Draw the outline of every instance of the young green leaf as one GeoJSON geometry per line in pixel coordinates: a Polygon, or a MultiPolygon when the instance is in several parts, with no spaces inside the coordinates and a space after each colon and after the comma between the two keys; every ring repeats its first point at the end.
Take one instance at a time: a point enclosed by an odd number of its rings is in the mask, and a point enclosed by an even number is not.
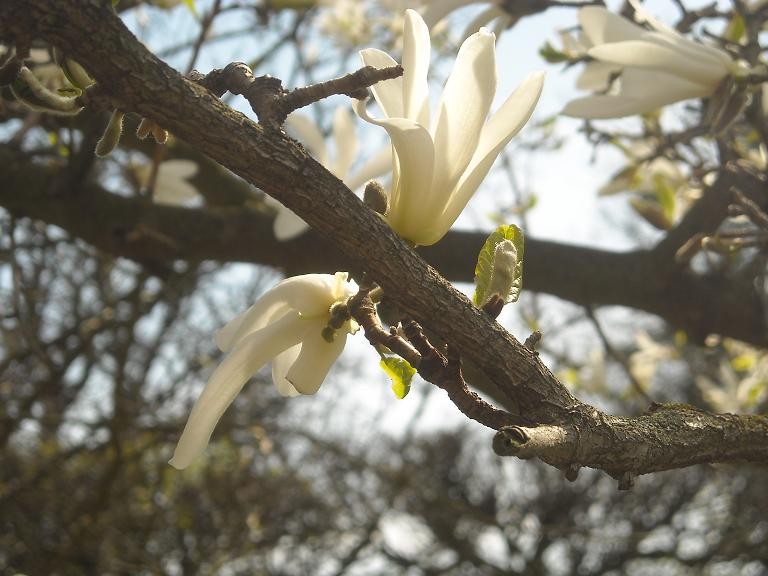
{"type": "Polygon", "coordinates": [[[479,254],[475,272],[475,283],[476,287],[473,299],[474,304],[481,307],[491,295],[491,286],[493,281],[494,267],[494,261],[497,257],[497,247],[505,241],[510,241],[516,252],[514,265],[511,270],[502,272],[511,274],[511,280],[505,294],[500,294],[507,303],[517,301],[522,287],[522,280],[524,249],[524,239],[522,230],[515,225],[505,225],[499,227],[489,236],[479,254]]]}
{"type": "Polygon", "coordinates": [[[404,399],[410,390],[411,381],[416,371],[407,361],[401,358],[393,356],[383,356],[380,362],[381,367],[392,381],[392,390],[399,399],[404,399]]]}

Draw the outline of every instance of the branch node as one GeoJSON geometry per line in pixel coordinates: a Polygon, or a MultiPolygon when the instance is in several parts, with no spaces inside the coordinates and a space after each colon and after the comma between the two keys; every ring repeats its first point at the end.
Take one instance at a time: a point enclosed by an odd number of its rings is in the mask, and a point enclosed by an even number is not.
{"type": "Polygon", "coordinates": [[[624,471],[618,479],[618,490],[623,491],[629,490],[634,486],[636,475],[629,471],[624,471]]]}
{"type": "Polygon", "coordinates": [[[573,463],[568,465],[565,471],[565,478],[570,482],[574,482],[578,477],[579,472],[581,467],[578,463],[573,463]]]}
{"type": "Polygon", "coordinates": [[[524,342],[524,346],[530,351],[535,352],[537,346],[541,340],[542,336],[540,331],[536,330],[529,335],[524,342]]]}

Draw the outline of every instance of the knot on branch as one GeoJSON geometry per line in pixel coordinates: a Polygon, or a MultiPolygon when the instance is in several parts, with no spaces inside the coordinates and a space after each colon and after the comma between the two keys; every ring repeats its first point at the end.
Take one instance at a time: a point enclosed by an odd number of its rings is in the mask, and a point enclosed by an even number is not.
{"type": "Polygon", "coordinates": [[[246,98],[263,126],[273,129],[279,129],[289,114],[295,110],[333,95],[345,95],[358,99],[365,99],[368,95],[367,88],[380,81],[397,78],[404,73],[400,65],[379,69],[369,66],[365,66],[357,71],[338,78],[290,91],[285,90],[280,79],[268,75],[255,77],[249,67],[240,61],[228,64],[224,69],[216,69],[204,75],[196,71],[189,73],[189,79],[210,90],[219,97],[228,91],[246,98]]]}

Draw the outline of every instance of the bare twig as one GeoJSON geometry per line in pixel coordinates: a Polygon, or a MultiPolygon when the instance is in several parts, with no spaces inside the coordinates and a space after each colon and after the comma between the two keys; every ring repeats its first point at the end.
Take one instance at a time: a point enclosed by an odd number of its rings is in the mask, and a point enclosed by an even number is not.
{"type": "Polygon", "coordinates": [[[240,61],[228,65],[223,69],[216,69],[205,75],[192,71],[189,75],[190,79],[214,92],[219,97],[228,91],[245,97],[258,117],[261,124],[271,128],[278,129],[292,111],[333,95],[341,94],[360,99],[367,97],[367,88],[380,81],[396,78],[402,75],[403,69],[399,66],[377,69],[371,66],[365,66],[357,71],[335,79],[290,91],[285,90],[280,79],[268,75],[255,77],[249,67],[240,61]]]}

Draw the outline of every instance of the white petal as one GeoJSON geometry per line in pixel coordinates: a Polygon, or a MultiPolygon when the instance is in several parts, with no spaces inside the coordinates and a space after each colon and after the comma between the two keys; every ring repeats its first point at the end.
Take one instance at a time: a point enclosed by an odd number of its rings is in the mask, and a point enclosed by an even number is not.
{"type": "Polygon", "coordinates": [[[387,217],[391,227],[403,237],[417,243],[423,227],[437,216],[435,209],[428,201],[434,166],[434,147],[429,132],[420,125],[410,120],[402,118],[374,119],[367,114],[364,101],[357,101],[354,105],[357,113],[362,119],[385,128],[389,134],[395,151],[398,168],[390,201],[390,210],[387,217]]]}
{"type": "Polygon", "coordinates": [[[324,166],[328,167],[328,155],[324,137],[316,124],[308,117],[300,113],[293,113],[287,118],[285,123],[289,133],[302,143],[310,154],[319,162],[324,166]]]}
{"type": "Polygon", "coordinates": [[[199,195],[198,190],[191,184],[183,180],[163,178],[158,174],[157,180],[153,197],[156,202],[161,204],[176,205],[181,204],[185,201],[195,198],[199,195]]]}
{"type": "Polygon", "coordinates": [[[350,168],[358,153],[358,141],[355,126],[350,111],[345,107],[340,107],[335,110],[333,121],[333,133],[336,149],[336,156],[331,171],[335,176],[343,180],[348,173],[350,168]]]}
{"type": "Polygon", "coordinates": [[[169,175],[167,176],[182,179],[188,179],[196,175],[198,171],[198,166],[196,162],[186,159],[170,159],[161,163],[159,169],[159,173],[169,175]]]}
{"type": "Polygon", "coordinates": [[[581,90],[597,92],[603,91],[608,89],[610,83],[611,77],[621,71],[621,67],[613,64],[597,61],[593,61],[587,63],[576,81],[576,87],[581,90]]]}
{"type": "Polygon", "coordinates": [[[306,329],[301,345],[301,350],[296,360],[288,371],[286,378],[299,393],[307,395],[316,394],[331,367],[343,350],[346,340],[347,333],[342,330],[337,331],[334,340],[330,343],[321,337],[321,332],[325,325],[323,322],[314,322],[306,329]]]}
{"type": "MultiPolygon", "coordinates": [[[[464,42],[473,34],[479,31],[481,27],[485,26],[493,20],[497,18],[501,19],[509,15],[506,12],[494,5],[491,5],[480,13],[468,24],[464,30],[461,41],[464,42]]],[[[495,26],[494,31],[495,32],[497,28],[495,26]]]]}
{"type": "Polygon", "coordinates": [[[387,145],[381,150],[373,156],[348,178],[345,183],[351,190],[355,191],[369,181],[385,174],[392,170],[393,159],[391,146],[387,145]]]}
{"type": "Polygon", "coordinates": [[[530,74],[508,98],[500,108],[489,120],[483,130],[475,153],[469,166],[459,182],[441,216],[437,227],[433,232],[430,243],[437,242],[447,231],[462,211],[489,171],[498,155],[510,140],[521,130],[532,114],[543,88],[544,73],[539,72],[530,74]]]}
{"type": "Polygon", "coordinates": [[[272,379],[278,391],[282,396],[289,397],[294,397],[300,394],[291,383],[287,380],[286,375],[288,371],[295,361],[299,354],[301,348],[301,344],[297,344],[274,357],[272,360],[272,379]]]}
{"type": "Polygon", "coordinates": [[[330,307],[334,302],[333,290],[335,281],[334,276],[325,274],[308,274],[285,279],[264,294],[254,305],[231,321],[216,334],[216,342],[220,349],[227,351],[248,334],[262,328],[293,309],[299,312],[306,317],[326,316],[330,307]]]}
{"type": "Polygon", "coordinates": [[[638,39],[646,32],[643,28],[632,23],[626,19],[609,11],[603,7],[593,6],[588,6],[580,9],[578,17],[582,29],[592,45],[638,39]]]}
{"type": "MultiPolygon", "coordinates": [[[[389,117],[404,117],[403,90],[403,77],[396,78],[379,82],[372,86],[371,89],[376,100],[385,115],[389,117]]],[[[364,65],[381,69],[399,64],[386,53],[377,49],[366,49],[359,52],[364,65]]]]}
{"type": "Polygon", "coordinates": [[[205,448],[218,421],[248,380],[253,375],[276,354],[296,344],[302,336],[305,322],[298,314],[292,314],[246,337],[224,360],[214,372],[193,408],[170,463],[174,468],[181,469],[186,468],[205,448]]]}
{"type": "Polygon", "coordinates": [[[678,101],[699,97],[707,94],[708,90],[699,85],[664,73],[640,69],[627,69],[622,74],[620,81],[620,92],[616,95],[597,95],[572,101],[568,103],[562,113],[569,116],[592,119],[601,119],[616,118],[648,112],[678,101]]]}
{"type": "Polygon", "coordinates": [[[277,240],[282,241],[288,241],[304,233],[309,228],[304,220],[288,208],[280,204],[273,225],[273,232],[277,240]]]}
{"type": "Polygon", "coordinates": [[[625,41],[594,47],[588,51],[589,56],[604,61],[624,66],[645,68],[665,72],[715,89],[720,80],[725,76],[727,70],[718,64],[713,66],[711,62],[691,58],[667,46],[644,41],[625,41]]]}
{"type": "Polygon", "coordinates": [[[415,10],[406,10],[404,23],[403,76],[403,107],[404,117],[415,121],[426,127],[429,125],[429,106],[427,77],[429,68],[431,52],[431,45],[429,30],[419,14],[415,10]]]}
{"type": "Polygon", "coordinates": [[[441,21],[451,12],[459,8],[468,4],[473,3],[472,0],[431,0],[426,8],[423,12],[423,17],[425,22],[430,29],[432,28],[441,21]]]}
{"type": "Polygon", "coordinates": [[[432,189],[438,194],[448,195],[466,169],[476,150],[482,129],[494,97],[496,88],[495,37],[484,29],[467,39],[461,47],[453,70],[447,82],[442,96],[434,133],[435,151],[435,182],[432,189]]]}

